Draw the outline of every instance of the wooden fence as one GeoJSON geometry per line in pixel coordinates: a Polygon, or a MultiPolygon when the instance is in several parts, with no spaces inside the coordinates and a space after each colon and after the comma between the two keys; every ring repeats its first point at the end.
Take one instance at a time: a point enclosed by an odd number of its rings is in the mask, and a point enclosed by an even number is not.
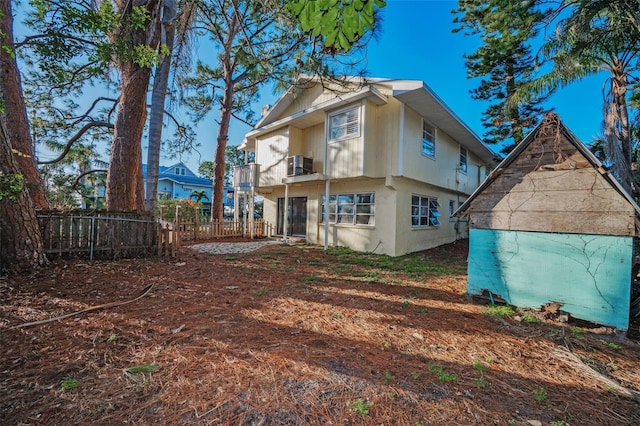
{"type": "Polygon", "coordinates": [[[88,210],[57,211],[52,210],[39,210],[37,214],[47,257],[85,257],[91,259],[109,259],[143,257],[158,254],[175,254],[178,247],[178,239],[170,227],[165,227],[157,223],[153,216],[132,212],[112,212],[88,210]]]}
{"type": "Polygon", "coordinates": [[[244,226],[241,221],[203,222],[181,222],[157,221],[152,215],[133,212],[114,212],[90,210],[73,210],[69,211],[49,210],[39,210],[37,214],[46,254],[49,258],[62,257],[76,257],[92,259],[110,259],[144,257],[155,255],[174,256],[178,253],[182,240],[198,240],[251,237],[259,238],[270,237],[274,232],[273,226],[261,219],[254,220],[253,236],[248,225],[244,226]]]}
{"type": "Polygon", "coordinates": [[[262,219],[257,219],[253,221],[253,236],[250,229],[250,224],[244,225],[243,221],[224,220],[226,221],[201,222],[197,220],[194,222],[178,222],[179,235],[181,240],[205,240],[227,238],[248,238],[252,236],[256,238],[272,237],[274,233],[273,225],[262,219]]]}

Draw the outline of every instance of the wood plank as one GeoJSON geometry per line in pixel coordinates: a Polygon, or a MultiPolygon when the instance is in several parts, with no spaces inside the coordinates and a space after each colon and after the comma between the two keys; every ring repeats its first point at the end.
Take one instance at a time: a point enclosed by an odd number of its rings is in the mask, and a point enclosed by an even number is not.
{"type": "Polygon", "coordinates": [[[608,189],[617,192],[597,170],[591,168],[587,169],[566,170],[550,171],[535,171],[525,174],[513,173],[505,172],[487,187],[482,193],[516,191],[523,192],[541,190],[564,190],[569,191],[581,189],[608,189]]]}
{"type": "Polygon", "coordinates": [[[565,212],[572,213],[577,211],[598,212],[609,214],[617,212],[632,213],[634,209],[625,198],[612,189],[585,189],[569,191],[549,190],[530,191],[522,192],[514,191],[506,193],[496,192],[483,193],[475,199],[469,212],[486,212],[497,211],[512,212],[520,210],[533,211],[565,212]]]}
{"type": "Polygon", "coordinates": [[[607,214],[581,211],[569,212],[523,211],[513,212],[472,212],[469,219],[469,228],[546,232],[598,234],[622,236],[636,236],[635,218],[634,214],[615,213],[607,214]]]}
{"type": "Polygon", "coordinates": [[[578,234],[578,235],[529,232],[517,232],[471,229],[470,236],[468,279],[468,294],[481,294],[485,289],[500,296],[515,306],[538,309],[545,304],[557,301],[562,304],[561,310],[568,312],[574,317],[624,330],[628,328],[633,238],[578,234]]]}

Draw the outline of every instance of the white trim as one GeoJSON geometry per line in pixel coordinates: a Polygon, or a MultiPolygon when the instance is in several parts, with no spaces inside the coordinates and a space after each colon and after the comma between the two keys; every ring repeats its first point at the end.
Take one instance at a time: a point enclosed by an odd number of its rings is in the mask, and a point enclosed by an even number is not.
{"type": "Polygon", "coordinates": [[[437,156],[437,127],[427,120],[423,118],[422,119],[420,143],[420,151],[422,155],[428,158],[435,160],[437,156]],[[433,145],[433,155],[430,155],[424,152],[423,146],[425,127],[425,125],[430,127],[433,129],[432,133],[433,139],[432,143],[433,145]]]}
{"type": "Polygon", "coordinates": [[[346,140],[356,139],[361,137],[363,132],[362,127],[363,123],[362,104],[352,104],[347,107],[327,113],[327,118],[326,120],[328,124],[327,143],[334,143],[346,140]],[[357,125],[357,132],[352,133],[348,133],[349,124],[348,120],[344,125],[340,123],[340,127],[344,126],[347,132],[346,134],[335,139],[331,139],[331,129],[332,131],[331,121],[334,117],[350,113],[352,111],[356,111],[357,116],[355,121],[357,125]]]}
{"type": "Polygon", "coordinates": [[[401,102],[400,113],[399,137],[398,162],[398,175],[403,177],[404,173],[404,165],[405,143],[404,136],[405,118],[405,104],[401,102]]]}

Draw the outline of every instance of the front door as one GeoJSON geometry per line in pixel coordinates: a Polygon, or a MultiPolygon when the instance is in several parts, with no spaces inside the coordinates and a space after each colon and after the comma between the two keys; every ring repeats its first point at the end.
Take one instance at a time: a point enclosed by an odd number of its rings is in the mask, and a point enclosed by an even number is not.
{"type": "MultiPolygon", "coordinates": [[[[288,224],[287,235],[292,236],[306,236],[307,204],[307,197],[292,197],[288,199],[288,215],[287,220],[288,224]]],[[[284,198],[278,198],[278,205],[277,228],[277,234],[283,235],[284,223],[283,210],[284,212],[284,198]]]]}

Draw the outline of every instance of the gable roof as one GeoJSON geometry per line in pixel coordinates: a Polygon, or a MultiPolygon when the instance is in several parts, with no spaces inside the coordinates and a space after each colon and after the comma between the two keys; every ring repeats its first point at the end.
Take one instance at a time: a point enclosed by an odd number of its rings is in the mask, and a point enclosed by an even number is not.
{"type": "MultiPolygon", "coordinates": [[[[212,180],[196,176],[182,161],[169,166],[159,166],[159,171],[158,180],[168,180],[179,184],[194,185],[209,187],[212,187],[212,180]],[[189,173],[185,175],[179,175],[169,172],[173,170],[177,167],[185,168],[189,173]]],[[[143,163],[143,175],[146,180],[147,174],[147,165],[143,163]]]]}
{"type": "MultiPolygon", "coordinates": [[[[357,90],[344,93],[336,93],[336,97],[285,117],[281,116],[294,101],[300,87],[292,87],[283,94],[274,105],[267,111],[241,144],[241,148],[252,149],[257,136],[285,125],[293,124],[301,128],[305,128],[320,123],[324,120],[325,111],[336,108],[342,105],[366,98],[377,104],[383,104],[388,102],[387,97],[378,89],[382,87],[391,90],[392,96],[407,105],[421,115],[429,119],[432,124],[446,133],[479,157],[486,163],[495,163],[496,154],[484,144],[481,140],[422,80],[406,80],[383,78],[371,78],[349,77],[345,80],[352,83],[357,90]]],[[[318,80],[306,77],[301,83],[312,85],[318,80]]]]}
{"type": "Polygon", "coordinates": [[[640,216],[640,208],[633,198],[607,170],[606,168],[594,154],[569,130],[555,113],[549,112],[537,127],[530,132],[502,161],[496,168],[455,212],[453,216],[459,216],[466,212],[476,197],[480,194],[496,180],[504,170],[510,166],[529,146],[532,142],[536,140],[539,133],[543,126],[549,121],[557,121],[558,125],[558,129],[566,139],[570,143],[586,158],[591,166],[596,169],[607,182],[634,207],[636,216],[640,216]]]}

